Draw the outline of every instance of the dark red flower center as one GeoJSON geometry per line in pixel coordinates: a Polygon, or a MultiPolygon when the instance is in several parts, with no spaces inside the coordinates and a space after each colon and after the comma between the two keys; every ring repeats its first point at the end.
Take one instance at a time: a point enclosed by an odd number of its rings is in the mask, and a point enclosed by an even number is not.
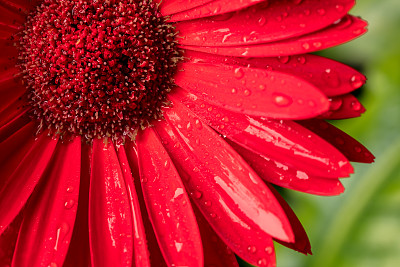
{"type": "Polygon", "coordinates": [[[20,65],[24,73],[24,80],[30,90],[29,99],[34,115],[38,120],[41,129],[49,129],[53,134],[66,135],[81,135],[88,139],[109,137],[113,140],[124,140],[126,136],[134,137],[135,133],[139,127],[146,127],[151,120],[161,118],[161,109],[165,102],[165,96],[173,86],[172,78],[180,55],[176,45],[174,29],[160,13],[156,4],[150,0],[45,0],[28,17],[26,25],[19,38],[20,65]]]}

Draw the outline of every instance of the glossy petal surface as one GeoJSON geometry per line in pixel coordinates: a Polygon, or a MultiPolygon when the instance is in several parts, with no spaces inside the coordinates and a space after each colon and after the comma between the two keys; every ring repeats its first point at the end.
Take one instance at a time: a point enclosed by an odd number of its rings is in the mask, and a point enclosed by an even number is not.
{"type": "Polygon", "coordinates": [[[89,199],[89,232],[92,264],[95,266],[127,266],[132,264],[132,236],[133,232],[130,206],[124,179],[113,144],[106,144],[100,139],[95,139],[93,142],[91,177],[89,199]]]}
{"type": "Polygon", "coordinates": [[[221,106],[229,110],[256,116],[263,116],[272,118],[291,119],[301,119],[313,117],[323,112],[328,110],[329,104],[327,98],[316,88],[312,85],[296,77],[277,72],[264,69],[236,67],[229,65],[202,63],[185,63],[181,64],[182,71],[176,75],[175,80],[177,85],[197,95],[207,101],[215,105],[221,106]]]}
{"type": "Polygon", "coordinates": [[[251,45],[226,47],[196,46],[181,46],[185,49],[227,56],[248,57],[263,57],[284,56],[300,54],[313,52],[328,48],[351,40],[361,35],[366,32],[366,22],[358,18],[348,15],[347,15],[338,22],[324,29],[302,36],[275,42],[251,45]]]}
{"type": "Polygon", "coordinates": [[[81,138],[75,138],[71,143],[59,143],[52,159],[44,175],[42,183],[33,195],[26,211],[19,235],[17,244],[13,259],[13,266],[34,266],[57,265],[61,266],[67,253],[71,237],[76,215],[79,190],[81,142],[81,138]]]}
{"type": "Polygon", "coordinates": [[[259,178],[237,154],[214,132],[204,125],[188,110],[176,102],[172,110],[168,110],[165,114],[168,122],[177,127],[171,128],[166,123],[160,122],[156,127],[158,133],[171,156],[183,180],[188,191],[195,196],[193,200],[206,218],[223,240],[240,256],[246,260],[255,264],[261,258],[269,262],[274,261],[274,257],[264,251],[263,245],[268,244],[269,234],[278,238],[289,241],[293,238],[292,233],[287,224],[286,218],[276,201],[267,188],[259,178]],[[232,225],[226,229],[226,224],[232,225]],[[249,254],[249,250],[254,252],[249,254]],[[258,234],[254,235],[255,230],[258,234]]]}
{"type": "Polygon", "coordinates": [[[248,45],[272,42],[307,34],[326,27],[346,15],[347,11],[353,6],[355,0],[339,1],[304,0],[299,3],[291,0],[279,1],[272,1],[268,6],[264,2],[260,4],[236,13],[232,13],[230,18],[223,19],[212,17],[199,20],[195,23],[189,21],[177,23],[177,29],[182,37],[178,42],[183,45],[202,46],[233,46],[248,45]]]}
{"type": "Polygon", "coordinates": [[[275,120],[253,117],[235,113],[210,105],[193,95],[186,93],[182,90],[177,91],[172,96],[177,98],[200,116],[211,126],[230,139],[265,157],[270,157],[302,171],[306,171],[313,175],[332,177],[344,177],[349,175],[352,171],[352,167],[346,158],[332,146],[316,135],[291,121],[275,120]]]}
{"type": "Polygon", "coordinates": [[[201,244],[201,240],[196,221],[186,192],[178,174],[172,162],[157,136],[151,129],[140,132],[137,140],[141,181],[144,198],[155,233],[162,252],[166,261],[169,266],[203,266],[203,253],[201,244]]]}

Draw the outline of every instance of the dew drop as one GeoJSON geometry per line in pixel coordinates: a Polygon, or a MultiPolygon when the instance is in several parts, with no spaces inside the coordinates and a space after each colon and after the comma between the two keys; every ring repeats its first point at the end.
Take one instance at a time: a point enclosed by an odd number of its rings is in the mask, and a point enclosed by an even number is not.
{"type": "Polygon", "coordinates": [[[352,109],[355,111],[359,111],[361,108],[361,106],[360,102],[356,101],[352,101],[351,104],[352,109]]]}
{"type": "Polygon", "coordinates": [[[288,56],[279,56],[278,58],[279,62],[283,63],[284,64],[288,63],[290,59],[290,57],[288,56]]]}
{"type": "Polygon", "coordinates": [[[335,138],[336,143],[340,145],[343,145],[345,143],[343,139],[339,137],[335,138]]]}
{"type": "Polygon", "coordinates": [[[58,266],[55,262],[51,262],[48,266],[49,267],[57,267],[58,266]]]}
{"type": "Polygon", "coordinates": [[[340,99],[330,99],[330,110],[332,111],[336,111],[340,109],[343,103],[342,99],[338,98],[340,99]]]}
{"type": "Polygon", "coordinates": [[[195,125],[197,129],[201,130],[203,127],[201,122],[199,122],[201,121],[197,119],[195,122],[195,125]]]}
{"type": "Polygon", "coordinates": [[[233,88],[231,91],[232,94],[236,94],[237,93],[237,89],[233,88]]]}
{"type": "Polygon", "coordinates": [[[353,149],[358,153],[359,153],[363,150],[359,147],[357,146],[353,149]]]}
{"type": "Polygon", "coordinates": [[[322,43],[320,42],[314,42],[313,45],[315,48],[320,48],[322,45],[322,43]]]}
{"type": "Polygon", "coordinates": [[[301,46],[306,50],[309,50],[310,48],[310,44],[309,43],[305,43],[301,46]]]}
{"type": "Polygon", "coordinates": [[[67,187],[66,191],[69,193],[72,193],[74,191],[74,187],[72,186],[68,186],[70,187],[67,187]]]}
{"type": "Polygon", "coordinates": [[[319,9],[317,10],[318,14],[322,16],[326,14],[326,10],[324,9],[319,9]]]}
{"type": "Polygon", "coordinates": [[[202,196],[203,195],[202,192],[198,191],[196,191],[193,193],[193,197],[197,199],[200,199],[202,196]]]}
{"type": "Polygon", "coordinates": [[[205,200],[204,205],[210,207],[211,205],[211,201],[206,201],[205,200]]]}
{"type": "Polygon", "coordinates": [[[194,167],[193,169],[193,173],[194,172],[196,173],[200,171],[198,167],[194,167]]]}
{"type": "Polygon", "coordinates": [[[305,64],[306,62],[306,58],[303,56],[299,56],[298,55],[297,60],[300,64],[305,64]]]}
{"type": "Polygon", "coordinates": [[[352,87],[356,89],[362,86],[364,81],[363,82],[363,78],[359,75],[353,75],[350,79],[350,83],[352,87]]]}
{"type": "Polygon", "coordinates": [[[254,253],[258,250],[257,249],[255,246],[249,246],[248,249],[249,252],[254,253]]]}
{"type": "Polygon", "coordinates": [[[244,91],[244,95],[246,96],[250,96],[251,95],[251,91],[247,89],[245,90],[244,91]]]}
{"type": "Polygon", "coordinates": [[[187,125],[187,130],[190,131],[193,129],[191,124],[190,121],[187,125]]]}
{"type": "Polygon", "coordinates": [[[240,79],[244,77],[244,72],[242,68],[236,68],[234,71],[234,76],[238,79],[240,79]]]}
{"type": "Polygon", "coordinates": [[[344,10],[344,6],[342,5],[336,5],[336,9],[338,12],[342,12],[344,10]]]}
{"type": "Polygon", "coordinates": [[[263,16],[261,16],[258,20],[259,27],[260,26],[264,26],[266,22],[266,18],[263,16]]]}
{"type": "Polygon", "coordinates": [[[264,249],[266,253],[271,254],[273,252],[273,248],[269,246],[268,246],[264,249]]]}
{"type": "Polygon", "coordinates": [[[264,266],[268,264],[268,261],[264,258],[263,258],[257,261],[258,266],[259,265],[262,266],[264,266]]]}
{"type": "Polygon", "coordinates": [[[286,95],[282,94],[275,94],[273,97],[273,102],[278,106],[282,107],[286,107],[292,104],[293,101],[292,98],[286,95]]]}
{"type": "Polygon", "coordinates": [[[75,202],[75,201],[71,199],[67,201],[64,203],[64,205],[66,209],[70,209],[74,206],[75,202]]]}
{"type": "Polygon", "coordinates": [[[167,159],[164,163],[164,167],[167,171],[170,167],[170,161],[168,160],[167,159]]]}

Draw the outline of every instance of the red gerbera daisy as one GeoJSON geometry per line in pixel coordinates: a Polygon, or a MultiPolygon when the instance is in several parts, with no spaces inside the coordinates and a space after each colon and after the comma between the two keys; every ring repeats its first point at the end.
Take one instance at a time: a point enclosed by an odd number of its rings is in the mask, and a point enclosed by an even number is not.
{"type": "Polygon", "coordinates": [[[374,157],[364,146],[323,120],[357,117],[365,110],[351,92],[364,84],[364,76],[347,66],[309,53],[346,42],[364,33],[366,22],[347,14],[355,0],[166,0],[162,1],[140,0],[0,0],[0,235],[0,264],[16,266],[204,266],[237,266],[234,254],[257,266],[275,266],[274,240],[303,253],[310,253],[310,244],[299,221],[271,184],[318,195],[337,195],[344,190],[338,178],[349,176],[353,169],[348,161],[372,162],[374,157]]]}

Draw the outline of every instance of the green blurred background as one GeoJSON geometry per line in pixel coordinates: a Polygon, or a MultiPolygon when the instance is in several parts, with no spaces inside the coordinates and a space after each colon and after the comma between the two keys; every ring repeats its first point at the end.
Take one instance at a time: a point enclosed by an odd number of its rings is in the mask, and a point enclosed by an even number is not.
{"type": "MultiPolygon", "coordinates": [[[[312,246],[313,256],[306,256],[276,244],[278,267],[331,267],[335,266],[346,267],[400,267],[400,0],[359,0],[351,13],[361,17],[369,22],[369,32],[360,38],[344,45],[323,51],[321,55],[343,62],[359,70],[368,77],[367,85],[355,92],[368,111],[359,118],[334,122],[337,126],[354,137],[369,148],[377,158],[373,165],[355,164],[355,174],[349,179],[342,180],[347,190],[342,195],[335,197],[320,197],[288,190],[281,191],[285,198],[296,213],[308,233],[312,246]]],[[[242,262],[240,266],[250,266],[242,262]]]]}

